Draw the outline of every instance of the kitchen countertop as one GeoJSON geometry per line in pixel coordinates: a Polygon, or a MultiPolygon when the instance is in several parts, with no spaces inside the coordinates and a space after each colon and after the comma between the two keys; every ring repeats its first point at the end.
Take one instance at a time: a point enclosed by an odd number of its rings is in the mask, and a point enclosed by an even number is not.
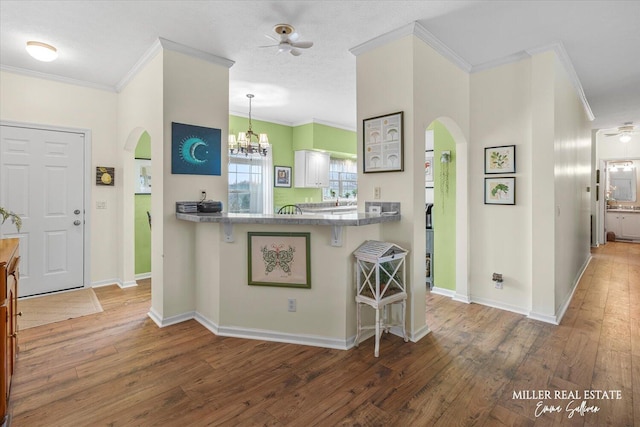
{"type": "Polygon", "coordinates": [[[249,214],[227,213],[176,213],[177,219],[195,222],[208,222],[228,224],[266,224],[289,225],[317,225],[340,226],[362,226],[372,224],[391,222],[397,222],[401,220],[401,214],[396,214],[384,213],[381,215],[377,215],[355,212],[357,213],[331,214],[312,214],[294,215],[272,214],[249,214]]]}
{"type": "Polygon", "coordinates": [[[621,208],[623,209],[618,208],[615,208],[611,209],[606,209],[606,212],[626,213],[639,213],[640,215],[640,210],[638,209],[628,209],[621,208]]]}

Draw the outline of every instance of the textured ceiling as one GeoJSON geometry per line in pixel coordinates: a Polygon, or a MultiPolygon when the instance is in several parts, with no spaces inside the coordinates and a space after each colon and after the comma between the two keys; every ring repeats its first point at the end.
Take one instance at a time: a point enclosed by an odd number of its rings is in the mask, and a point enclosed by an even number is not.
{"type": "Polygon", "coordinates": [[[235,61],[230,71],[230,111],[247,114],[247,92],[256,94],[253,104],[254,117],[281,123],[298,124],[313,120],[356,129],[355,58],[348,50],[380,35],[417,21],[473,67],[480,67],[524,51],[561,42],[574,66],[595,117],[594,128],[614,127],[625,121],[640,123],[640,1],[634,1],[322,1],[0,1],[0,65],[7,70],[27,70],[84,82],[114,90],[138,61],[160,37],[235,61]],[[272,34],[274,24],[285,22],[294,25],[302,40],[314,41],[314,46],[299,57],[276,53],[276,48],[259,48],[271,42],[263,34],[272,34]],[[24,48],[26,40],[41,40],[59,48],[60,58],[52,63],[40,63],[29,57],[24,48]]]}

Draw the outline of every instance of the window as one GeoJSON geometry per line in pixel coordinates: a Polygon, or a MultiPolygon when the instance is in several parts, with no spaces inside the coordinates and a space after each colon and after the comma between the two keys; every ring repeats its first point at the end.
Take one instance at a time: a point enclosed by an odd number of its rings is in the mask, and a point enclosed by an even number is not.
{"type": "Polygon", "coordinates": [[[330,183],[328,188],[323,189],[323,196],[324,200],[329,200],[334,199],[337,197],[345,199],[355,199],[357,195],[357,162],[347,159],[343,159],[331,158],[330,163],[330,183]],[[333,190],[334,195],[331,194],[333,190]]]}
{"type": "Polygon", "coordinates": [[[240,154],[229,155],[228,180],[228,212],[237,213],[272,213],[272,195],[271,186],[272,181],[271,152],[266,156],[256,156],[240,154]]]}

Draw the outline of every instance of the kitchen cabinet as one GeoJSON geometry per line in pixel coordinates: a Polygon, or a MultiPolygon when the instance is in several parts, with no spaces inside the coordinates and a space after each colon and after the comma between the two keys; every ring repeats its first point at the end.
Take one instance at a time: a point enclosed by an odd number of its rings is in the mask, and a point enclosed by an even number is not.
{"type": "Polygon", "coordinates": [[[631,211],[627,212],[623,211],[617,211],[613,212],[607,212],[605,218],[605,227],[607,232],[611,231],[615,234],[616,238],[627,239],[636,239],[640,240],[640,212],[636,211],[631,211]]]}
{"type": "Polygon", "coordinates": [[[3,361],[0,365],[0,422],[3,426],[7,421],[11,382],[14,371],[17,348],[17,316],[22,314],[17,311],[17,297],[19,274],[19,239],[0,239],[0,357],[3,361]]]}
{"type": "Polygon", "coordinates": [[[329,187],[329,173],[330,157],[328,153],[305,150],[295,151],[294,180],[295,187],[314,188],[320,188],[329,187]]]}

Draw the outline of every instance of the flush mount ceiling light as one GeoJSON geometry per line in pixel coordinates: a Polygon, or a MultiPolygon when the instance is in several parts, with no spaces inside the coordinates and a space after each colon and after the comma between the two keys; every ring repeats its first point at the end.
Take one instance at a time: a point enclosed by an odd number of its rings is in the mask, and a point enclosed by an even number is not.
{"type": "Polygon", "coordinates": [[[58,57],[57,49],[50,45],[42,42],[34,41],[28,41],[26,47],[27,52],[34,58],[37,60],[45,62],[50,62],[54,60],[58,57]]]}
{"type": "Polygon", "coordinates": [[[621,135],[619,139],[620,141],[621,142],[626,143],[630,141],[631,140],[631,136],[629,134],[625,133],[621,135]]]}

